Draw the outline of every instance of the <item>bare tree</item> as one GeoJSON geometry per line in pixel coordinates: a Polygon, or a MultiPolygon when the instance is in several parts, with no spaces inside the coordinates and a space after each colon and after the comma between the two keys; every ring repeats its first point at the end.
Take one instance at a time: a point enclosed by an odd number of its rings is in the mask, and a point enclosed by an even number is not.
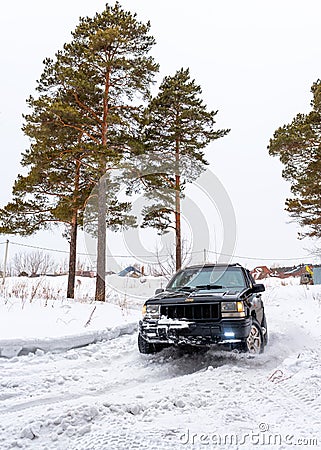
{"type": "Polygon", "coordinates": [[[321,258],[321,247],[317,245],[314,245],[313,247],[309,249],[310,248],[304,248],[305,251],[309,252],[309,255],[314,257],[315,258],[321,258]]]}
{"type": "MultiPolygon", "coordinates": [[[[160,255],[159,249],[157,247],[156,252],[157,264],[155,264],[152,271],[154,275],[159,276],[163,276],[169,280],[176,271],[176,252],[175,248],[166,247],[166,252],[168,255],[167,260],[163,261],[160,255]]],[[[191,257],[191,250],[192,246],[190,242],[183,238],[181,247],[182,255],[182,266],[188,263],[191,257]]]]}
{"type": "Polygon", "coordinates": [[[62,259],[57,263],[56,269],[56,273],[59,274],[68,274],[69,262],[67,257],[62,259]]]}
{"type": "Polygon", "coordinates": [[[55,262],[53,258],[47,253],[39,251],[35,251],[33,252],[24,252],[16,253],[13,258],[12,263],[13,268],[15,272],[19,275],[25,273],[31,276],[34,276],[38,274],[46,274],[51,271],[55,269],[55,262]]]}

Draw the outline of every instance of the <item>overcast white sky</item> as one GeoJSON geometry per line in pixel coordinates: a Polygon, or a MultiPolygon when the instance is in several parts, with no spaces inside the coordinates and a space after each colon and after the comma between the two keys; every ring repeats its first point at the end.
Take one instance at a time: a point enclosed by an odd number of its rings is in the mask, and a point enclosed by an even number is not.
{"type": "MultiPolygon", "coordinates": [[[[310,87],[321,75],[321,30],[320,23],[321,5],[319,0],[296,1],[292,0],[201,0],[197,2],[189,0],[163,0],[159,2],[147,0],[121,0],[121,5],[137,13],[140,20],[151,20],[152,32],[157,42],[152,54],[160,64],[160,78],[182,67],[189,67],[192,75],[203,88],[203,97],[210,109],[219,109],[218,126],[232,128],[228,136],[211,144],[206,152],[212,170],[225,187],[234,206],[237,222],[237,255],[270,258],[276,261],[282,258],[303,257],[308,253],[303,249],[312,247],[311,241],[297,241],[297,226],[289,223],[289,217],[284,211],[284,202],[289,193],[289,186],[281,178],[282,167],[278,160],[268,156],[267,147],[269,140],[276,128],[288,122],[299,112],[308,112],[311,98],[310,87]]],[[[106,2],[102,0],[58,0],[51,2],[40,0],[14,0],[2,2],[0,21],[1,45],[1,62],[0,85],[1,92],[0,123],[0,138],[2,162],[0,169],[1,182],[0,205],[4,205],[10,198],[12,184],[20,170],[20,154],[29,144],[20,131],[26,98],[31,94],[42,71],[42,59],[54,54],[70,37],[70,33],[78,23],[79,16],[92,15],[103,9],[106,2]]],[[[66,249],[68,244],[51,233],[41,234],[20,242],[66,249]]]]}

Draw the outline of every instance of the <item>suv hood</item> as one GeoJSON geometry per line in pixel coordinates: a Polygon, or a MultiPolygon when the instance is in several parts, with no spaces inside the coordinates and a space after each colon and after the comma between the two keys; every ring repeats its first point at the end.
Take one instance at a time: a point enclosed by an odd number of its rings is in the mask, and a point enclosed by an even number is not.
{"type": "Polygon", "coordinates": [[[191,303],[196,302],[198,303],[204,301],[204,302],[223,301],[236,301],[241,299],[247,293],[248,289],[246,288],[241,291],[233,289],[228,289],[224,292],[220,292],[205,290],[200,290],[192,292],[180,291],[165,291],[147,300],[147,303],[152,304],[159,304],[178,303],[185,302],[188,298],[191,303]]]}

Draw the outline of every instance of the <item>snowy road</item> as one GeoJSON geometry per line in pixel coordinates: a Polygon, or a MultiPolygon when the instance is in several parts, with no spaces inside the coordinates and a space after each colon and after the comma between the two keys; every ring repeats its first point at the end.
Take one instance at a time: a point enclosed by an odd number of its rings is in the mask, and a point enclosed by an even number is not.
{"type": "Polygon", "coordinates": [[[256,357],[214,350],[203,353],[187,354],[175,349],[167,349],[155,356],[139,355],[136,346],[136,334],[124,335],[112,340],[58,354],[38,352],[30,355],[0,360],[0,448],[83,450],[198,448],[293,448],[299,446],[306,448],[321,448],[321,331],[320,287],[306,288],[295,286],[269,289],[265,295],[270,341],[265,353],[256,357]]]}

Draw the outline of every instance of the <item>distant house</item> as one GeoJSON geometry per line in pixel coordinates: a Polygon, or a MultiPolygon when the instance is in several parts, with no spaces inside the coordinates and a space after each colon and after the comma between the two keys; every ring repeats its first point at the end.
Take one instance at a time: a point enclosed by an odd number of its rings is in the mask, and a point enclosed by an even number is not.
{"type": "Polygon", "coordinates": [[[123,277],[131,277],[138,278],[142,276],[142,273],[137,269],[133,266],[129,266],[117,274],[120,276],[123,277]]]}
{"type": "Polygon", "coordinates": [[[310,273],[312,274],[312,265],[301,264],[297,266],[281,267],[270,269],[266,266],[258,266],[250,272],[255,280],[263,280],[269,277],[274,277],[284,279],[291,277],[296,277],[301,278],[305,276],[310,273]]]}
{"type": "Polygon", "coordinates": [[[305,274],[307,273],[306,266],[307,265],[302,264],[301,265],[289,267],[276,268],[271,272],[271,276],[277,277],[283,279],[291,277],[300,277],[305,274]]]}
{"type": "Polygon", "coordinates": [[[321,267],[319,266],[315,267],[314,266],[313,273],[313,280],[314,284],[321,284],[321,267]]]}
{"type": "Polygon", "coordinates": [[[271,270],[266,266],[258,266],[251,271],[251,274],[255,280],[262,280],[267,278],[271,276],[271,270]]]}
{"type": "Polygon", "coordinates": [[[91,270],[77,270],[76,272],[76,276],[80,276],[94,278],[95,276],[95,272],[91,270]]]}

